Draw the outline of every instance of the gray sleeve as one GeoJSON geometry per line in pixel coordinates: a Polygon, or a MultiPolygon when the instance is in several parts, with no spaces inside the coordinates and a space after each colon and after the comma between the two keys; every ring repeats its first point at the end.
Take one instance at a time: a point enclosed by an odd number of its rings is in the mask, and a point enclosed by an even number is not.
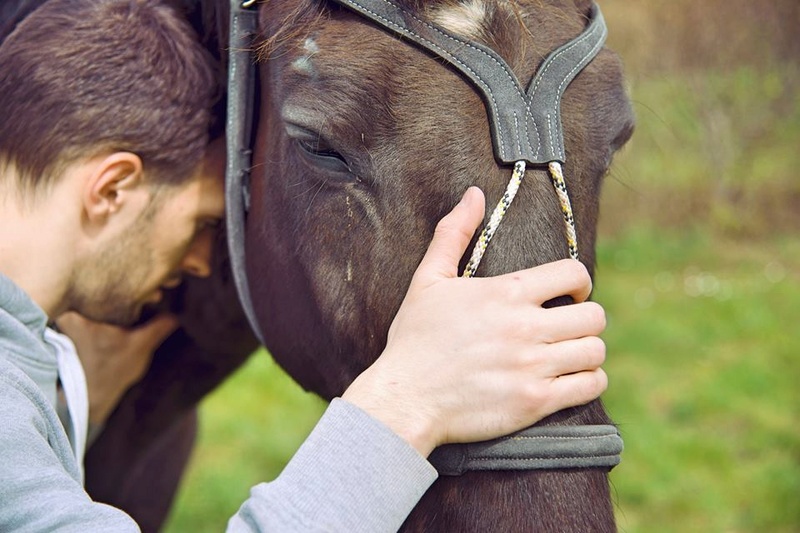
{"type": "Polygon", "coordinates": [[[77,468],[74,457],[57,453],[57,449],[70,450],[55,413],[32,383],[27,383],[20,376],[0,370],[0,454],[0,531],[112,532],[117,533],[138,532],[139,528],[127,514],[110,506],[92,501],[76,478],[77,468]]]}
{"type": "Polygon", "coordinates": [[[397,531],[420,498],[438,476],[435,469],[413,448],[385,426],[358,408],[341,399],[334,399],[314,430],[276,480],[254,486],[249,498],[229,521],[228,532],[291,532],[295,531],[358,532],[382,532],[397,531]]]}

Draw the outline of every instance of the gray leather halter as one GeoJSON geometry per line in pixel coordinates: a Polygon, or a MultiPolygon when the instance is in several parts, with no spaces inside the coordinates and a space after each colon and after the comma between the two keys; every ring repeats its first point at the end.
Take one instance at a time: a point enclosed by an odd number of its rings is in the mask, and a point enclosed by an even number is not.
{"type": "MultiPolygon", "coordinates": [[[[495,157],[501,164],[514,164],[517,160],[539,165],[566,160],[560,114],[560,100],[567,85],[594,57],[603,45],[607,31],[600,9],[595,3],[591,9],[589,25],[579,36],[550,53],[525,91],[503,58],[485,46],[462,38],[419,18],[390,0],[332,0],[364,16],[382,28],[399,36],[446,60],[472,82],[483,97],[489,114],[495,157]]],[[[623,444],[617,428],[612,425],[587,426],[535,426],[502,438],[480,443],[442,446],[433,452],[429,459],[441,475],[458,475],[469,470],[515,470],[585,468],[611,468],[619,463],[623,444]]],[[[257,9],[251,9],[255,0],[231,0],[227,120],[226,219],[228,242],[234,279],[240,299],[253,330],[263,343],[263,339],[253,307],[247,282],[244,245],[246,212],[249,204],[248,185],[252,151],[251,147],[255,67],[250,51],[257,24],[257,9]]]]}
{"type": "Polygon", "coordinates": [[[532,164],[544,164],[554,161],[564,162],[565,154],[560,114],[560,99],[567,85],[594,57],[602,47],[608,31],[598,5],[594,4],[591,10],[589,24],[581,35],[552,52],[543,63],[525,91],[508,65],[497,53],[482,44],[465,39],[418,17],[389,0],[334,0],[369,19],[379,26],[404,38],[449,62],[474,84],[484,98],[489,116],[495,156],[499,162],[510,165],[522,159],[532,164]]]}

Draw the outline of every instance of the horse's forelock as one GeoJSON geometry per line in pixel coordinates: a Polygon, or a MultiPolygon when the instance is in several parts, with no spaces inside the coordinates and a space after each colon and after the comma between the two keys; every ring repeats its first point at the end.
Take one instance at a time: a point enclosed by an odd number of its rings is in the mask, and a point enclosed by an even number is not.
{"type": "Polygon", "coordinates": [[[325,3],[311,0],[299,0],[294,2],[294,6],[287,10],[279,8],[290,5],[286,0],[270,0],[261,5],[264,12],[269,13],[272,21],[269,25],[260,25],[261,29],[255,45],[256,55],[259,61],[268,59],[275,50],[285,43],[293,41],[307,34],[309,28],[323,16],[325,11],[320,7],[325,3]],[[282,15],[277,21],[271,13],[281,11],[282,15]]]}

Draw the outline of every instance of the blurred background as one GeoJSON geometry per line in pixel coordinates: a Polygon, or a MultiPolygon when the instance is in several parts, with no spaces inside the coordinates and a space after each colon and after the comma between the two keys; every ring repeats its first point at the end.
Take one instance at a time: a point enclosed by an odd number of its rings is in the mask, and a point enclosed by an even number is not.
{"type": "MultiPolygon", "coordinates": [[[[622,462],[610,477],[621,532],[800,532],[800,245],[800,2],[796,0],[680,0],[658,1],[600,0],[610,31],[608,44],[623,57],[637,120],[636,132],[607,175],[602,201],[595,298],[606,307],[609,323],[606,334],[610,387],[603,399],[626,439],[622,462]]],[[[259,355],[203,403],[200,441],[167,529],[171,532],[221,531],[255,483],[274,478],[319,417],[325,405],[290,382],[264,353],[259,355]]]]}

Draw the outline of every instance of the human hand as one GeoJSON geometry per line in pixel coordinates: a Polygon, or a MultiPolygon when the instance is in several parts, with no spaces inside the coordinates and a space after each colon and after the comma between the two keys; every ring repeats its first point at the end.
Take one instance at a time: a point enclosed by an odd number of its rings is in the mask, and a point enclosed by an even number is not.
{"type": "Polygon", "coordinates": [[[149,366],[156,348],[178,327],[178,319],[172,314],[159,314],[144,324],[133,328],[123,328],[89,320],[76,313],[71,312],[61,315],[56,321],[58,328],[73,341],[85,372],[88,390],[89,404],[89,419],[92,424],[103,424],[126,391],[141,379],[149,366]]]}
{"type": "Polygon", "coordinates": [[[489,440],[522,429],[561,409],[590,402],[607,388],[607,376],[600,367],[605,358],[605,345],[598,336],[605,328],[605,315],[601,305],[585,301],[591,291],[591,279],[582,263],[569,259],[495,277],[466,279],[457,277],[457,266],[483,216],[484,200],[479,188],[470,188],[456,207],[438,224],[432,241],[413,278],[405,298],[389,330],[387,346],[377,361],[357,378],[342,396],[391,428],[425,456],[440,444],[489,440]],[[541,305],[553,297],[571,295],[575,304],[547,309],[541,305]]]}

